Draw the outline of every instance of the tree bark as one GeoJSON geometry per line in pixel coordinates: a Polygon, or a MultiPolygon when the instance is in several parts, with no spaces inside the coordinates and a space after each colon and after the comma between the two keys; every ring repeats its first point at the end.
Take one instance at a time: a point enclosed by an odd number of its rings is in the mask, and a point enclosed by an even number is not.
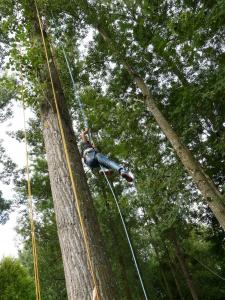
{"type": "MultiPolygon", "coordinates": [[[[49,172],[55,212],[59,238],[64,266],[68,298],[72,300],[87,299],[91,299],[94,286],[87,259],[87,253],[83,237],[75,202],[75,198],[73,193],[58,122],[50,80],[48,73],[47,65],[45,63],[40,74],[41,81],[46,84],[45,94],[45,98],[41,105],[40,111],[49,172]]],[[[96,275],[97,287],[100,298],[105,300],[118,299],[112,272],[106,256],[105,249],[103,245],[95,210],[83,168],[70,117],[56,67],[53,60],[46,34],[45,37],[50,64],[51,72],[61,115],[63,128],[65,133],[65,138],[71,163],[73,177],[81,205],[81,213],[84,221],[94,274],[96,275]]],[[[34,29],[32,33],[40,48],[42,47],[41,34],[35,12],[34,2],[30,1],[28,6],[26,7],[29,18],[29,23],[33,24],[34,29]]]]}
{"type": "Polygon", "coordinates": [[[158,108],[151,94],[150,90],[142,77],[137,74],[131,65],[129,65],[128,61],[122,57],[121,58],[120,46],[112,40],[107,30],[107,25],[102,25],[98,20],[96,10],[85,0],[77,1],[82,9],[86,14],[88,19],[89,24],[96,28],[102,36],[114,56],[123,66],[128,72],[133,79],[137,86],[141,91],[144,97],[145,103],[148,110],[153,116],[161,129],[164,133],[173,147],[175,152],[180,159],[184,167],[195,183],[223,229],[225,230],[225,209],[224,198],[210,178],[206,174],[197,160],[193,156],[187,147],[183,145],[180,139],[162,113],[158,108]]]}
{"type": "Polygon", "coordinates": [[[185,300],[185,299],[182,293],[180,284],[176,274],[176,273],[175,269],[176,270],[173,262],[170,256],[169,258],[170,262],[169,263],[171,271],[172,274],[175,282],[178,293],[181,300],[185,300]]]}
{"type": "Polygon", "coordinates": [[[181,248],[177,239],[174,232],[171,235],[171,239],[174,246],[176,256],[180,265],[182,271],[188,287],[192,296],[193,300],[197,300],[199,299],[193,283],[192,280],[191,276],[188,270],[186,262],[182,252],[181,248]]]}

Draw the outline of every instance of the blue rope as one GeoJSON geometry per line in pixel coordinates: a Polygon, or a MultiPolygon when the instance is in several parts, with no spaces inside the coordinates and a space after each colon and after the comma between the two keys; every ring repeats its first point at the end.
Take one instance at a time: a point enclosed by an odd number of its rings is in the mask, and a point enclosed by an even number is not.
{"type": "Polygon", "coordinates": [[[71,69],[66,53],[64,47],[62,47],[63,53],[67,66],[69,72],[73,87],[74,96],[75,98],[78,102],[79,106],[82,116],[85,128],[89,128],[88,123],[87,117],[86,116],[84,112],[83,104],[79,96],[76,95],[76,86],[75,82],[71,69]]]}

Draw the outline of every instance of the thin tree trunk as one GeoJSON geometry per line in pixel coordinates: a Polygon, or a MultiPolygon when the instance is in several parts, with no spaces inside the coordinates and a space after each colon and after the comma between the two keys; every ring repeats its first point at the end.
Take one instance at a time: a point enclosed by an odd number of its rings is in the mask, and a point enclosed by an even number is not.
{"type": "Polygon", "coordinates": [[[174,279],[178,293],[181,300],[185,300],[181,290],[180,284],[176,274],[176,268],[173,262],[173,259],[169,249],[168,248],[165,242],[166,241],[162,241],[163,244],[165,248],[169,259],[169,263],[170,269],[174,279]]]}
{"type": "MultiPolygon", "coordinates": [[[[161,261],[159,253],[158,248],[155,244],[155,243],[151,241],[151,243],[155,252],[159,265],[160,272],[165,285],[164,286],[165,289],[169,297],[169,299],[172,299],[173,300],[173,298],[171,290],[169,286],[168,281],[166,277],[166,275],[162,267],[161,266],[161,261]]],[[[152,238],[150,230],[148,230],[151,238],[152,238]]]]}
{"type": "Polygon", "coordinates": [[[121,57],[120,46],[115,43],[114,42],[107,31],[107,25],[104,27],[98,20],[96,10],[85,0],[77,1],[80,5],[81,9],[87,14],[88,22],[97,29],[102,36],[114,56],[123,66],[128,72],[133,79],[137,86],[141,91],[144,97],[147,108],[154,117],[159,126],[170,142],[173,147],[175,152],[180,159],[185,169],[193,179],[198,188],[220,224],[225,231],[225,209],[224,198],[211,179],[207,176],[199,163],[193,156],[187,147],[183,145],[180,139],[158,108],[144,79],[136,73],[131,65],[125,59],[121,57]]]}
{"type": "MultiPolygon", "coordinates": [[[[173,296],[169,285],[168,282],[166,275],[163,268],[161,266],[161,260],[159,252],[159,248],[152,237],[151,230],[151,225],[149,223],[149,219],[146,212],[145,208],[143,208],[144,216],[145,221],[148,227],[148,230],[147,228],[150,237],[152,246],[155,252],[159,265],[160,273],[165,285],[163,287],[166,291],[169,297],[169,299],[171,299],[173,300],[173,296]]],[[[153,217],[154,221],[157,222],[158,222],[156,218],[157,217],[153,217]]]]}
{"type": "Polygon", "coordinates": [[[169,262],[170,266],[171,272],[173,276],[176,286],[179,296],[181,300],[185,300],[181,290],[180,284],[178,278],[177,279],[175,268],[173,263],[171,259],[172,258],[168,258],[170,259],[170,264],[169,262]]]}
{"type": "Polygon", "coordinates": [[[173,296],[172,292],[171,292],[167,278],[165,272],[164,272],[162,267],[160,265],[160,272],[162,277],[165,284],[165,287],[170,300],[173,300],[174,299],[173,296]]]}
{"type": "Polygon", "coordinates": [[[176,256],[180,265],[182,271],[188,287],[192,296],[193,300],[197,300],[199,299],[193,283],[192,280],[191,276],[188,270],[185,259],[182,252],[181,248],[178,241],[177,240],[174,231],[171,235],[171,239],[174,246],[176,256]]]}
{"type": "MultiPolygon", "coordinates": [[[[173,296],[167,279],[166,275],[163,268],[161,264],[161,261],[159,253],[158,248],[155,244],[155,243],[151,241],[153,247],[156,254],[157,259],[159,263],[159,267],[161,275],[163,279],[165,286],[165,288],[167,292],[169,299],[173,300],[173,296]]],[[[150,233],[150,237],[152,237],[151,235],[150,233]]]]}
{"type": "MultiPolygon", "coordinates": [[[[106,207],[108,212],[108,225],[112,235],[113,241],[115,247],[116,253],[120,266],[120,271],[122,282],[123,280],[124,293],[127,300],[132,300],[133,298],[131,290],[131,286],[130,286],[126,267],[123,254],[120,250],[120,237],[118,232],[120,232],[121,231],[116,231],[116,228],[118,228],[118,224],[116,224],[111,214],[112,213],[111,206],[109,202],[107,194],[104,188],[105,187],[102,187],[103,197],[104,195],[106,207]]],[[[131,261],[132,263],[132,258],[131,261]]]]}
{"type": "MultiPolygon", "coordinates": [[[[71,300],[87,300],[92,298],[92,291],[94,287],[92,278],[87,260],[87,255],[75,202],[66,160],[55,107],[53,97],[47,66],[45,64],[40,75],[42,82],[46,84],[45,94],[45,98],[41,105],[40,111],[50,179],[58,232],[64,267],[68,297],[71,300]]],[[[57,98],[58,104],[60,109],[65,138],[71,162],[73,177],[81,205],[81,213],[84,220],[93,269],[97,282],[97,287],[99,291],[100,300],[105,300],[118,299],[116,292],[113,275],[106,256],[92,199],[87,183],[76,141],[70,117],[57,71],[53,61],[46,33],[45,38],[50,62],[50,66],[57,98]]],[[[37,43],[41,50],[42,45],[40,32],[35,12],[34,2],[30,1],[27,7],[25,6],[26,12],[29,17],[29,23],[33,24],[34,30],[32,33],[37,43]]]]}
{"type": "MultiPolygon", "coordinates": [[[[224,198],[210,178],[205,173],[201,166],[195,159],[192,155],[188,148],[183,145],[180,139],[163,115],[156,105],[154,100],[151,94],[149,89],[142,78],[134,72],[127,62],[123,61],[122,63],[129,73],[133,78],[138,87],[142,92],[145,99],[145,102],[148,109],[152,114],[160,127],[164,133],[167,137],[184,166],[186,170],[193,179],[196,184],[219,222],[225,231],[225,211],[224,198]]],[[[102,29],[98,29],[108,43],[111,42],[108,37],[102,29]]]]}

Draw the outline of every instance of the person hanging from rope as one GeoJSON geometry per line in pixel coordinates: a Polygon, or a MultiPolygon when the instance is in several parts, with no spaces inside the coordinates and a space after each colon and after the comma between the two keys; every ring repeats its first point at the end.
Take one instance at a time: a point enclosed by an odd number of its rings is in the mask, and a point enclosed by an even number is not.
{"type": "Polygon", "coordinates": [[[87,127],[81,134],[82,146],[81,144],[82,149],[82,153],[84,160],[85,164],[92,169],[95,168],[101,167],[100,173],[104,171],[106,175],[110,175],[111,172],[112,174],[112,170],[115,170],[119,172],[119,174],[129,182],[132,182],[134,179],[133,175],[126,169],[122,166],[115,162],[111,160],[107,157],[98,151],[98,150],[89,140],[87,135],[88,135],[89,130],[87,127]]]}

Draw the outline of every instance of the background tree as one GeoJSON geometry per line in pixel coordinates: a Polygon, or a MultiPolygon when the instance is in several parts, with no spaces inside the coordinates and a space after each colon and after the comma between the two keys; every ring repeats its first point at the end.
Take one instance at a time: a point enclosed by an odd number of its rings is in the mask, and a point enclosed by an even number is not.
{"type": "Polygon", "coordinates": [[[20,300],[24,299],[31,300],[35,299],[33,279],[29,275],[27,271],[21,264],[18,260],[9,257],[5,257],[0,263],[0,298],[3,300],[16,299],[20,300]]]}
{"type": "MultiPolygon", "coordinates": [[[[129,185],[115,175],[111,179],[114,185],[139,263],[149,297],[153,299],[190,299],[193,295],[193,287],[199,299],[224,299],[224,234],[212,213],[204,203],[191,179],[184,171],[182,166],[156,123],[142,104],[142,97],[129,75],[114,58],[110,50],[96,30],[92,29],[89,24],[98,20],[101,24],[109,26],[111,38],[118,43],[121,54],[132,64],[151,87],[153,96],[157,99],[157,104],[181,138],[214,181],[221,192],[223,192],[224,167],[223,162],[223,96],[224,76],[223,46],[224,20],[221,0],[210,4],[204,0],[196,4],[189,1],[168,3],[167,1],[136,1],[132,2],[126,1],[96,2],[95,6],[98,10],[87,20],[82,8],[71,2],[54,1],[51,5],[55,18],[56,26],[44,6],[42,12],[46,16],[48,32],[51,36],[51,41],[61,80],[72,114],[74,129],[78,137],[84,126],[63,57],[61,45],[65,46],[77,85],[76,97],[80,95],[93,132],[95,141],[102,152],[117,160],[127,163],[136,176],[135,186],[129,185]]],[[[40,264],[42,285],[46,299],[66,299],[65,285],[60,251],[56,233],[56,227],[42,135],[40,131],[40,115],[36,109],[36,117],[29,122],[28,138],[32,156],[32,171],[34,198],[37,217],[37,231],[40,257],[40,264]],[[57,271],[59,276],[51,276],[57,271]]],[[[118,286],[120,299],[137,299],[143,297],[115,205],[102,177],[85,168],[106,245],[107,252],[118,286]]],[[[20,258],[32,274],[32,264],[29,235],[30,231],[26,221],[26,211],[23,212],[18,231],[23,238],[24,248],[21,253],[20,258]]],[[[26,67],[26,75],[30,82],[27,94],[27,102],[37,109],[36,95],[42,95],[42,91],[45,86],[37,82],[28,58],[23,56],[26,67]]],[[[16,181],[18,200],[23,203],[25,195],[25,181],[22,169],[16,181]]],[[[34,64],[39,65],[39,56],[32,46],[27,45],[34,64]]],[[[19,132],[16,136],[19,140],[23,140],[23,133],[19,132]]],[[[14,63],[19,59],[15,51],[13,55],[14,63]]]]}
{"type": "MultiPolygon", "coordinates": [[[[146,74],[141,68],[140,72],[137,67],[135,69],[136,63],[136,57],[129,54],[129,50],[130,39],[127,38],[127,31],[122,29],[119,33],[117,30],[117,20],[115,20],[115,14],[109,15],[108,12],[108,8],[105,3],[100,3],[98,9],[87,1],[78,2],[80,8],[85,14],[85,21],[97,29],[100,34],[102,43],[109,48],[110,54],[118,60],[122,65],[131,78],[136,84],[143,94],[145,104],[156,120],[158,124],[172,145],[176,153],[180,159],[186,170],[193,179],[196,184],[222,227],[225,228],[225,214],[224,197],[213,182],[205,173],[199,162],[194,157],[186,146],[182,142],[179,136],[175,132],[156,104],[154,97],[148,86],[146,79],[146,74]],[[215,199],[209,201],[206,199],[215,199]],[[122,37],[120,34],[121,31],[122,37]]],[[[77,10],[76,8],[75,17],[77,16],[77,10]]],[[[132,38],[129,33],[128,31],[128,37],[132,38]]],[[[74,11],[70,9],[70,14],[74,11]]]]}

